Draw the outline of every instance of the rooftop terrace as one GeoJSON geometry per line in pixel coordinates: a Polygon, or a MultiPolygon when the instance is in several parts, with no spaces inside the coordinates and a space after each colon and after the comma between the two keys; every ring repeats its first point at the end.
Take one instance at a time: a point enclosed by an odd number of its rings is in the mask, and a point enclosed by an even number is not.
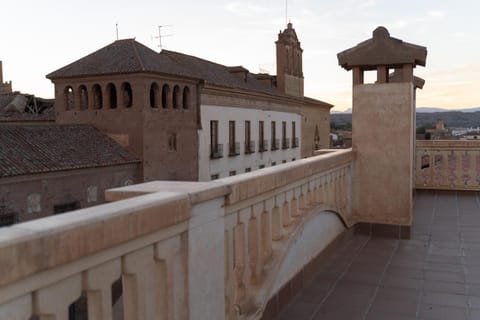
{"type": "MultiPolygon", "coordinates": [[[[293,301],[275,319],[365,320],[454,319],[480,319],[480,240],[480,200],[478,192],[430,191],[417,191],[415,199],[412,238],[408,240],[390,239],[360,235],[347,230],[322,259],[316,268],[317,274],[304,290],[297,293],[293,301]]],[[[286,290],[283,295],[289,294],[286,290]]]]}

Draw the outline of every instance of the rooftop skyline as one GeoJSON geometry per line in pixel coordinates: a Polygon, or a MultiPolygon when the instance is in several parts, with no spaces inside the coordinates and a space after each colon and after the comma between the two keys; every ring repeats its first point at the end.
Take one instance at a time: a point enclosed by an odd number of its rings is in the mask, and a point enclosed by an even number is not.
{"type": "Polygon", "coordinates": [[[287,20],[292,22],[304,49],[305,95],[334,104],[334,110],[344,110],[351,107],[351,73],[339,68],[336,54],[371,37],[372,31],[379,25],[385,26],[393,37],[428,48],[427,68],[418,67],[414,73],[426,80],[425,88],[417,93],[418,107],[468,108],[480,106],[479,81],[476,76],[480,68],[478,60],[478,41],[480,30],[475,15],[480,5],[473,1],[462,1],[463,6],[453,1],[430,1],[415,2],[410,0],[400,3],[372,0],[346,0],[331,2],[307,0],[289,0],[287,14],[284,0],[240,1],[227,1],[213,0],[208,2],[180,1],[173,2],[142,0],[138,2],[105,0],[97,4],[49,0],[40,2],[23,0],[1,4],[4,12],[11,12],[0,19],[1,41],[0,59],[3,63],[4,81],[13,80],[13,89],[46,97],[54,97],[53,86],[45,75],[103,47],[116,40],[116,22],[118,25],[120,39],[133,38],[158,52],[158,25],[164,25],[162,43],[165,49],[181,52],[226,65],[242,65],[254,73],[263,72],[276,73],[275,60],[275,43],[279,31],[285,28],[287,20]]]}

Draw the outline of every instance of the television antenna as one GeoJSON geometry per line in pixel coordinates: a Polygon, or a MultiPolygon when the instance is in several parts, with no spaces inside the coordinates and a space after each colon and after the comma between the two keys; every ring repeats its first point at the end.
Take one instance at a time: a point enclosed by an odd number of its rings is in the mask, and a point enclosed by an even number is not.
{"type": "Polygon", "coordinates": [[[118,22],[115,24],[116,28],[116,39],[119,40],[119,35],[118,22]]]}
{"type": "Polygon", "coordinates": [[[289,24],[288,23],[288,0],[285,0],[285,25],[289,24]]]}
{"type": "Polygon", "coordinates": [[[165,28],[172,27],[172,25],[159,25],[158,28],[158,35],[156,36],[152,36],[152,39],[158,39],[159,42],[158,47],[160,48],[160,52],[163,49],[162,38],[173,36],[172,34],[162,34],[162,28],[165,28]]]}

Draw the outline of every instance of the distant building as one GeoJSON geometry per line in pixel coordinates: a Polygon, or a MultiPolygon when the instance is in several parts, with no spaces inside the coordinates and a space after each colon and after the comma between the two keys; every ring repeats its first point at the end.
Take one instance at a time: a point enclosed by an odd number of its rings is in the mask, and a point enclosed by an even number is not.
{"type": "Polygon", "coordinates": [[[79,125],[58,125],[54,124],[36,125],[11,125],[1,124],[0,132],[0,227],[29,220],[104,203],[104,191],[110,188],[127,185],[138,182],[136,175],[139,162],[116,143],[91,126],[79,125]]]}
{"type": "Polygon", "coordinates": [[[115,140],[142,162],[141,177],[142,181],[159,180],[209,180],[250,171],[313,155],[313,150],[328,147],[329,111],[332,105],[303,96],[302,50],[293,26],[289,24],[276,41],[277,55],[277,76],[254,74],[239,66],[229,67],[177,52],[164,50],[158,53],[131,39],[117,41],[48,75],[55,85],[56,109],[57,122],[63,124],[91,124],[115,140]]]}
{"type": "Polygon", "coordinates": [[[449,130],[445,128],[445,124],[443,119],[437,119],[435,126],[435,128],[431,129],[426,129],[425,132],[425,139],[430,140],[447,140],[452,139],[452,134],[449,130]]]}

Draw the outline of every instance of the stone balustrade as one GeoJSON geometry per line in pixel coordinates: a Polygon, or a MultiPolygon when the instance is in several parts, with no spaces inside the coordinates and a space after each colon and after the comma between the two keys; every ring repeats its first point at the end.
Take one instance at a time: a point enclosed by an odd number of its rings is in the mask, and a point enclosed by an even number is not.
{"type": "Polygon", "coordinates": [[[416,143],[415,176],[415,188],[420,189],[462,190],[480,190],[480,141],[437,140],[418,140],[416,143]]]}
{"type": "Polygon", "coordinates": [[[212,182],[153,182],[106,191],[106,197],[111,203],[16,225],[0,230],[0,319],[72,319],[73,314],[88,315],[88,319],[259,319],[268,301],[344,229],[354,223],[351,217],[351,170],[353,155],[352,150],[342,150],[212,182]]]}

